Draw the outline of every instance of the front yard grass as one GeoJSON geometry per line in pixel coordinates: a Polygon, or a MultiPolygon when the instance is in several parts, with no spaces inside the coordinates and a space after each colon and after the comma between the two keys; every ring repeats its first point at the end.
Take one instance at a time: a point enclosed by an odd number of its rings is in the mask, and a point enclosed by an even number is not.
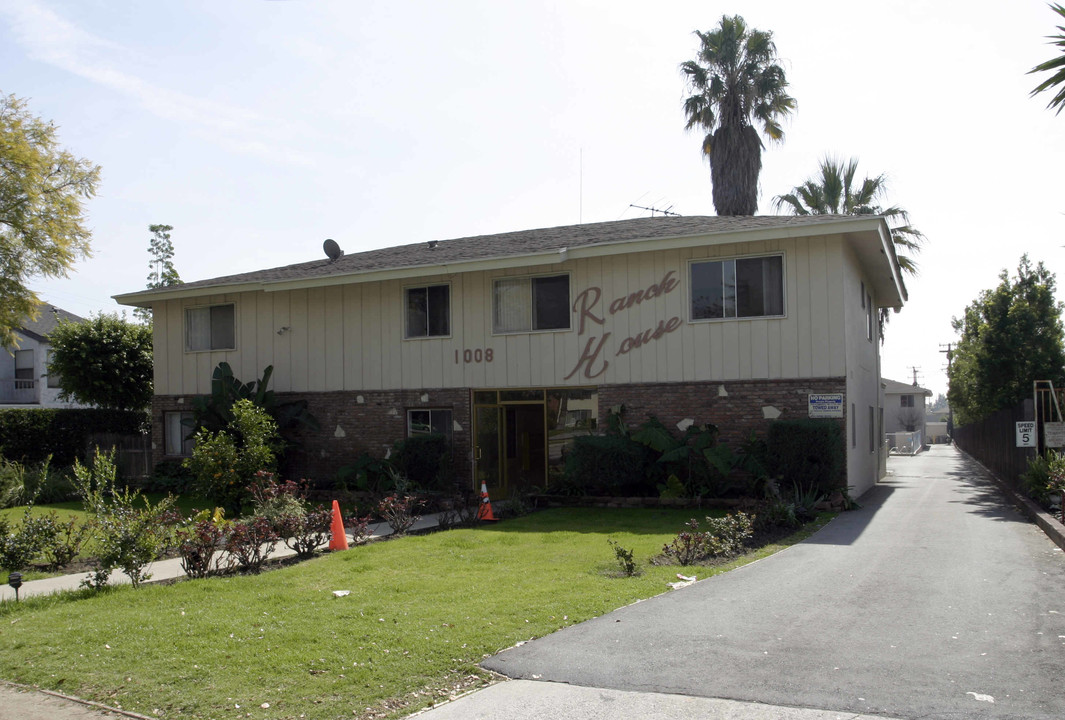
{"type": "Polygon", "coordinates": [[[162,718],[374,718],[406,714],[490,681],[476,663],[502,649],[662,592],[679,570],[702,577],[733,567],[650,567],[646,561],[681,530],[694,511],[565,509],[545,511],[499,524],[373,543],[256,576],[235,576],[114,590],[97,595],[82,593],[0,604],[0,677],[37,685],[162,718]],[[609,538],[634,551],[642,569],[638,577],[619,577],[609,538]],[[351,591],[346,597],[335,597],[335,590],[351,591]]]}

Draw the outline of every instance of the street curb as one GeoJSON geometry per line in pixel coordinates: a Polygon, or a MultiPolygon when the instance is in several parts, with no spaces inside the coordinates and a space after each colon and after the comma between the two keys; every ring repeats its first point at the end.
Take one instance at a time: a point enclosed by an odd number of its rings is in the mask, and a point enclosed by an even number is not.
{"type": "Polygon", "coordinates": [[[1061,549],[1065,551],[1065,526],[1060,521],[1029,498],[1021,494],[1008,485],[978,460],[960,448],[955,447],[958,451],[981,467],[987,476],[991,478],[1003,493],[1026,515],[1061,549]]]}
{"type": "Polygon", "coordinates": [[[86,706],[103,712],[116,714],[139,720],[157,720],[157,718],[130,711],[125,710],[100,703],[46,689],[4,680],[0,680],[3,686],[15,689],[21,692],[30,692],[39,693],[86,706]]]}

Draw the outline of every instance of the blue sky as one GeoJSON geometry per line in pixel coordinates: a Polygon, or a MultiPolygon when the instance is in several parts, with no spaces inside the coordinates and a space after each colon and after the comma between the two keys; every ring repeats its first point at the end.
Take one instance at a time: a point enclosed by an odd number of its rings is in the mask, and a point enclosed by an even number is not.
{"type": "Polygon", "coordinates": [[[1046,42],[1058,16],[1037,0],[966,3],[747,0],[739,2],[563,2],[266,1],[150,3],[121,0],[0,0],[0,91],[29,99],[31,111],[57,123],[64,146],[103,167],[100,194],[88,204],[95,253],[66,279],[33,283],[48,301],[80,314],[120,309],[109,296],[144,287],[150,223],[173,224],[177,269],[186,281],[318,258],[324,238],[335,238],[347,252],[434,239],[645,216],[629,204],[669,207],[684,215],[713,214],[708,167],[699,154],[700,136],[683,131],[681,62],[695,56],[694,29],[711,29],[723,13],[740,13],[752,26],[772,31],[799,106],[782,145],[770,144],[763,156],[759,213],[773,213],[771,200],[811,175],[824,154],[860,158],[859,172],[888,175],[891,201],[905,207],[928,238],[919,277],[908,279],[911,303],[891,321],[883,352],[885,376],[907,381],[915,364],[921,383],[939,393],[947,390],[940,344],[954,339],[949,321],[1026,251],[1065,279],[1065,202],[1061,200],[1060,169],[1065,166],[1065,118],[1044,109],[1049,97],[1028,98],[1038,80],[1025,71],[1056,53],[1046,42]]]}

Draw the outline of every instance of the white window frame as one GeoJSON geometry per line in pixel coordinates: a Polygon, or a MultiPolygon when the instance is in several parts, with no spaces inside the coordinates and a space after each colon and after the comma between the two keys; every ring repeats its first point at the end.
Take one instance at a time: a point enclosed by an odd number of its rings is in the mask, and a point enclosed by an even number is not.
{"type": "MultiPolygon", "coordinates": [[[[786,318],[788,309],[787,304],[787,261],[786,254],[781,252],[750,255],[744,255],[721,257],[712,257],[694,258],[689,260],[687,272],[688,292],[687,304],[688,308],[688,320],[693,323],[712,322],[729,322],[786,318]],[[734,277],[736,261],[740,261],[770,258],[779,257],[781,261],[780,290],[781,296],[781,312],[777,314],[771,314],[744,316],[735,315],[716,318],[696,318],[694,304],[695,284],[693,280],[693,273],[695,266],[710,263],[732,263],[734,277]]],[[[738,312],[738,302],[734,312],[738,312]]]]}
{"type": "Polygon", "coordinates": [[[236,350],[238,333],[236,303],[232,302],[224,302],[184,307],[184,324],[185,352],[208,352],[231,351],[236,350]],[[210,324],[210,310],[217,307],[224,307],[226,306],[232,307],[233,317],[233,324],[232,333],[233,341],[230,347],[215,347],[208,341],[208,347],[192,347],[190,312],[208,310],[208,335],[212,335],[210,324]]]}
{"type": "Polygon", "coordinates": [[[446,435],[449,443],[453,441],[453,434],[454,416],[452,408],[409,408],[407,411],[407,436],[409,436],[433,434],[431,430],[427,432],[416,430],[412,418],[412,413],[428,412],[430,416],[429,428],[433,426],[432,417],[433,413],[446,413],[447,417],[446,430],[444,434],[446,435]]]}
{"type": "Polygon", "coordinates": [[[572,273],[566,272],[544,273],[532,275],[510,276],[492,278],[490,303],[491,309],[492,335],[498,335],[527,334],[553,332],[567,332],[573,329],[572,310],[573,285],[572,278],[572,273]],[[565,277],[567,286],[566,309],[567,324],[563,327],[545,328],[532,327],[535,319],[534,283],[536,279],[565,277]],[[524,300],[528,303],[528,312],[525,318],[529,328],[508,329],[503,328],[497,320],[498,312],[497,302],[498,294],[497,288],[500,283],[513,283],[516,282],[528,282],[528,298],[524,300]]]}
{"type": "Polygon", "coordinates": [[[168,411],[163,413],[164,455],[168,457],[191,457],[194,441],[192,437],[184,438],[185,433],[191,433],[192,429],[182,424],[182,420],[194,418],[194,413],[187,411],[168,411]],[[175,438],[171,432],[175,431],[182,433],[175,438]],[[178,452],[173,452],[176,448],[178,452]]]}
{"type": "Polygon", "coordinates": [[[438,282],[404,286],[403,291],[403,306],[404,340],[418,340],[440,338],[451,338],[453,333],[452,292],[451,284],[447,282],[438,282]],[[447,306],[447,333],[441,334],[428,334],[428,308],[426,321],[427,335],[412,335],[410,331],[409,314],[409,291],[425,289],[428,297],[428,289],[433,287],[446,287],[448,295],[447,306]]]}

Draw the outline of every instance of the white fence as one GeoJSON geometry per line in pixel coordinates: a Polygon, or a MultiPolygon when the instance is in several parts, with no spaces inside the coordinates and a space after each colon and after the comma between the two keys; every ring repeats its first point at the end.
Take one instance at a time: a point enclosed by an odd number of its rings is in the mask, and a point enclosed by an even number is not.
{"type": "Polygon", "coordinates": [[[916,455],[922,448],[923,444],[923,440],[921,431],[913,432],[899,432],[886,434],[887,442],[890,448],[890,453],[894,455],[916,455]]]}

